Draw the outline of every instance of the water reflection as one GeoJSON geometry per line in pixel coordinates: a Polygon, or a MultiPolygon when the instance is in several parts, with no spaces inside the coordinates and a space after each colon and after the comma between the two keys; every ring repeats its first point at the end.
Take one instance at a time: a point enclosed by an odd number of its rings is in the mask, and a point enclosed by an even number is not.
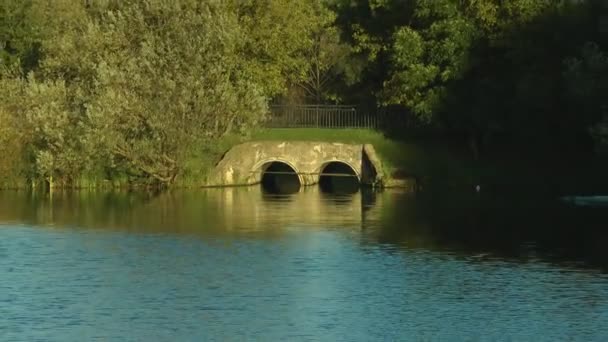
{"type": "Polygon", "coordinates": [[[476,257],[480,260],[497,257],[515,259],[522,261],[538,258],[556,262],[591,265],[608,271],[608,232],[605,228],[608,212],[598,209],[566,207],[562,204],[536,198],[485,198],[478,196],[428,196],[396,191],[375,192],[365,188],[353,194],[327,193],[316,187],[305,187],[298,193],[287,195],[267,193],[254,186],[250,187],[152,193],[140,192],[94,192],[88,191],[56,192],[51,199],[46,194],[25,192],[0,192],[0,221],[57,227],[71,227],[122,230],[132,232],[197,235],[204,238],[252,233],[262,236],[281,236],[289,227],[305,227],[318,230],[339,229],[359,232],[362,243],[392,245],[402,248],[448,251],[476,257]]]}
{"type": "Polygon", "coordinates": [[[579,208],[565,205],[556,199],[531,194],[511,196],[486,196],[474,194],[425,193],[417,195],[410,194],[402,195],[395,194],[384,195],[382,229],[376,230],[377,235],[374,241],[385,243],[393,243],[410,248],[419,248],[453,252],[468,257],[473,257],[478,261],[498,259],[522,262],[542,260],[567,265],[582,265],[608,271],[608,251],[604,246],[608,245],[608,232],[605,228],[608,221],[608,211],[589,208],[579,208]]]}
{"type": "Polygon", "coordinates": [[[605,212],[572,210],[533,198],[519,199],[424,195],[388,191],[380,193],[364,191],[349,195],[327,194],[312,186],[292,195],[273,195],[254,187],[159,193],[125,192],[104,193],[80,192],[55,193],[52,199],[43,194],[0,192],[0,340],[335,340],[563,340],[604,341],[608,324],[608,275],[603,272],[606,256],[605,212]]]}
{"type": "Polygon", "coordinates": [[[55,192],[52,199],[43,194],[0,192],[0,222],[26,222],[33,225],[67,226],[91,228],[116,229],[147,232],[184,233],[204,236],[211,234],[228,234],[233,231],[242,232],[257,232],[265,234],[273,234],[290,225],[303,225],[320,228],[331,227],[361,227],[364,208],[373,209],[362,201],[367,197],[360,192],[344,195],[325,194],[315,187],[307,187],[295,194],[275,194],[262,191],[257,187],[235,188],[210,189],[202,191],[179,191],[156,194],[137,192],[118,192],[100,193],[84,191],[78,192],[55,192]]]}

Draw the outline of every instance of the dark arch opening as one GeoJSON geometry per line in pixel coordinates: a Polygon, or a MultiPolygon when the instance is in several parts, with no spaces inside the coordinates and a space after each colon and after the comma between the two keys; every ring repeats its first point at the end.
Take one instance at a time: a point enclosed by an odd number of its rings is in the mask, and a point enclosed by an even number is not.
{"type": "Polygon", "coordinates": [[[359,191],[360,183],[356,173],[348,164],[341,162],[331,162],[322,168],[319,183],[321,190],[326,193],[345,194],[353,194],[359,191]]]}
{"type": "Polygon", "coordinates": [[[280,162],[272,162],[264,168],[261,181],[262,188],[264,192],[274,194],[290,194],[298,192],[301,186],[299,177],[294,169],[286,163],[280,162]]]}

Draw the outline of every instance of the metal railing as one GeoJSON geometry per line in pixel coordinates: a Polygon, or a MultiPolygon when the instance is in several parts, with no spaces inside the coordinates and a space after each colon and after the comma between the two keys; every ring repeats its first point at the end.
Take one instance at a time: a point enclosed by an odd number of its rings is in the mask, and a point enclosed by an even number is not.
{"type": "Polygon", "coordinates": [[[356,106],[336,105],[274,105],[270,107],[271,114],[265,125],[270,128],[373,128],[377,128],[379,124],[378,116],[358,112],[356,106]]]}
{"type": "Polygon", "coordinates": [[[360,128],[380,130],[386,132],[397,131],[402,132],[416,126],[418,121],[404,107],[396,106],[390,106],[378,108],[367,108],[364,110],[359,110],[357,106],[335,105],[272,105],[270,108],[270,114],[264,125],[269,128],[360,128]]]}

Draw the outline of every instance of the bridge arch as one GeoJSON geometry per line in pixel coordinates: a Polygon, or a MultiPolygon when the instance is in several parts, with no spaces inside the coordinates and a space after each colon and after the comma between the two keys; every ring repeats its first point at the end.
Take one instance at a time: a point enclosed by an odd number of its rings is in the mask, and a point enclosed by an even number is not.
{"type": "Polygon", "coordinates": [[[256,183],[260,183],[264,191],[272,193],[291,193],[298,192],[303,185],[305,185],[301,175],[293,164],[285,160],[274,158],[262,161],[256,164],[252,171],[256,178],[256,183]]]}
{"type": "Polygon", "coordinates": [[[357,192],[360,189],[361,179],[360,175],[357,171],[357,169],[345,161],[337,160],[332,160],[324,163],[322,165],[319,172],[318,183],[321,190],[325,192],[349,194],[357,192]]]}
{"type": "Polygon", "coordinates": [[[335,168],[340,164],[344,173],[353,173],[361,184],[373,184],[383,176],[379,172],[381,168],[377,158],[369,158],[371,150],[371,157],[375,153],[371,145],[332,143],[301,141],[256,141],[233,146],[222,158],[215,167],[207,182],[210,185],[220,186],[225,185],[248,185],[259,184],[262,180],[263,174],[275,163],[279,163],[289,166],[289,170],[294,172],[301,186],[306,186],[316,184],[320,181],[320,173],[328,168],[335,168]]]}
{"type": "MultiPolygon", "coordinates": [[[[326,173],[328,170],[331,174],[332,169],[336,169],[339,171],[344,171],[344,173],[349,173],[356,177],[357,181],[361,181],[361,177],[359,172],[359,168],[356,167],[349,162],[344,160],[332,159],[333,160],[328,160],[322,163],[318,170],[319,175],[316,180],[320,182],[321,174],[326,173]]],[[[341,172],[334,172],[339,173],[341,172]]]]}

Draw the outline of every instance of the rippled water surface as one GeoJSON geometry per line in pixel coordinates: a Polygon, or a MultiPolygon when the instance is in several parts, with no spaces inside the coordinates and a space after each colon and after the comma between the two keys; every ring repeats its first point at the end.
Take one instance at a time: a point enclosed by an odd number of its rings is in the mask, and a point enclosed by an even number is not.
{"type": "Polygon", "coordinates": [[[331,196],[310,188],[290,196],[267,196],[256,187],[167,193],[161,194],[75,192],[48,196],[8,192],[0,193],[0,341],[61,341],[286,340],[360,341],[381,340],[415,340],[608,341],[608,296],[606,212],[541,205],[536,199],[514,206],[514,199],[463,198],[442,200],[394,192],[360,193],[350,196],[331,196]]]}

